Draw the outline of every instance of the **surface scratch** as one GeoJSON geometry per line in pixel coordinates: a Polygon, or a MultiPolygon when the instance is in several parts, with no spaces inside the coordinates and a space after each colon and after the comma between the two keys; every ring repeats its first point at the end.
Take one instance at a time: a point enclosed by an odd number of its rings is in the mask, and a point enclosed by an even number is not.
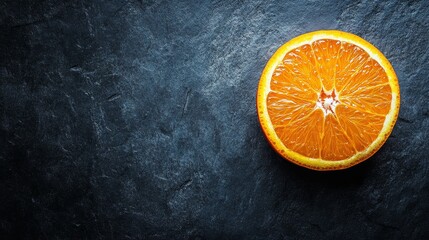
{"type": "Polygon", "coordinates": [[[182,117],[186,114],[188,106],[190,94],[191,93],[191,89],[188,89],[186,92],[185,101],[183,105],[182,112],[182,117]]]}
{"type": "Polygon", "coordinates": [[[121,98],[121,94],[120,93],[117,93],[113,94],[106,99],[110,102],[118,99],[121,98]]]}

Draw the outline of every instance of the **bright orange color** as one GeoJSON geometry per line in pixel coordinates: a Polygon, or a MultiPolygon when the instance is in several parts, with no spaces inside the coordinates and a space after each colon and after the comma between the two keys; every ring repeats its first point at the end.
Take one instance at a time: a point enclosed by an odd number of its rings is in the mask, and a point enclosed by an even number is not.
{"type": "Polygon", "coordinates": [[[304,34],[286,43],[272,56],[262,74],[258,90],[257,100],[258,116],[265,134],[272,145],[283,157],[299,165],[316,170],[332,170],[348,168],[370,157],[382,146],[393,129],[399,110],[399,85],[393,69],[387,59],[372,45],[356,35],[339,31],[327,30],[304,34]]]}

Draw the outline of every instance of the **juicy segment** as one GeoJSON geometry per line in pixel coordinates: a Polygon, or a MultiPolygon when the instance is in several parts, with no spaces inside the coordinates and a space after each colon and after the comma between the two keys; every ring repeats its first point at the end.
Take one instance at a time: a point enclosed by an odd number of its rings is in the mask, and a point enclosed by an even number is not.
{"type": "Polygon", "coordinates": [[[276,68],[272,76],[267,101],[268,114],[276,133],[286,148],[307,157],[334,161],[346,159],[360,151],[364,150],[376,139],[382,128],[392,100],[391,90],[385,70],[361,48],[350,43],[327,39],[321,39],[294,49],[285,55],[284,59],[276,68]],[[337,92],[339,101],[333,113],[326,113],[316,106],[320,92],[337,92]]]}

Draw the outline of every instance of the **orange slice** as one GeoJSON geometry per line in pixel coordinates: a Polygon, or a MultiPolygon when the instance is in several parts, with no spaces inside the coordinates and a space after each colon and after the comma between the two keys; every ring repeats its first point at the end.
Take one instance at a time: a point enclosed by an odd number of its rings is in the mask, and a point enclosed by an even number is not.
{"type": "Polygon", "coordinates": [[[301,35],[281,46],[269,60],[262,74],[257,93],[257,109],[260,123],[267,138],[276,151],[285,158],[294,163],[314,170],[335,170],[348,168],[369,158],[382,146],[390,134],[398,116],[400,100],[399,86],[396,75],[390,63],[378,49],[360,37],[349,33],[333,30],[322,30],[301,35]]]}

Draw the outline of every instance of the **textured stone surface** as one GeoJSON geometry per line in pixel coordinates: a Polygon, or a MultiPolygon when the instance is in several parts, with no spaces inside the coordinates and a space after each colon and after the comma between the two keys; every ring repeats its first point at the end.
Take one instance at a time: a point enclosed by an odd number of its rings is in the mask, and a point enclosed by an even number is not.
{"type": "Polygon", "coordinates": [[[429,65],[429,2],[421,1],[255,1],[94,1],[26,1],[0,2],[0,226],[1,239],[381,239],[429,239],[429,142],[429,89],[428,85],[429,65]],[[364,163],[345,171],[320,173],[304,169],[282,160],[269,146],[259,127],[255,110],[255,93],[260,73],[271,54],[284,42],[299,34],[318,29],[340,29],[358,34],[378,47],[392,63],[398,75],[402,94],[400,116],[392,135],[380,151],[364,163]]]}

